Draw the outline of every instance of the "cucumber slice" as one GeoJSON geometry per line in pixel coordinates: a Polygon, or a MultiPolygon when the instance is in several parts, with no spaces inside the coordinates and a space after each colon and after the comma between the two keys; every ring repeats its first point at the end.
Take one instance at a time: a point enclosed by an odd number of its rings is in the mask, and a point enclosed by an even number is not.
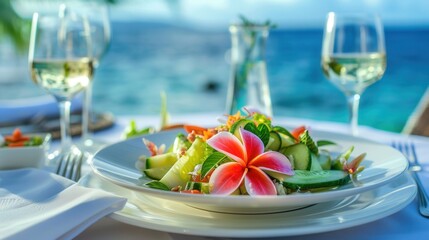
{"type": "Polygon", "coordinates": [[[162,178],[160,182],[171,188],[180,186],[184,189],[186,182],[190,180],[190,176],[189,173],[193,171],[196,165],[201,164],[204,160],[205,154],[206,144],[201,138],[196,138],[186,153],[186,154],[179,158],[177,161],[162,178]]]}
{"type": "Polygon", "coordinates": [[[295,170],[310,170],[311,168],[311,154],[308,148],[305,144],[301,143],[298,143],[293,145],[283,148],[279,151],[287,157],[289,158],[289,160],[293,161],[293,165],[295,170]]]}
{"type": "Polygon", "coordinates": [[[231,126],[230,131],[233,134],[238,138],[241,139],[241,134],[240,136],[239,130],[240,128],[244,128],[246,124],[251,123],[252,123],[252,121],[248,119],[241,119],[237,121],[231,126]]]}
{"type": "Polygon", "coordinates": [[[332,160],[330,155],[328,151],[324,150],[320,150],[317,158],[320,165],[323,170],[330,170],[331,168],[331,162],[332,160]]]}
{"type": "Polygon", "coordinates": [[[281,148],[290,146],[295,144],[296,143],[295,139],[293,139],[287,135],[283,134],[284,133],[279,133],[280,136],[282,140],[282,143],[281,148]]]}
{"type": "Polygon", "coordinates": [[[282,139],[279,133],[275,132],[276,131],[271,131],[270,133],[270,137],[268,143],[266,147],[267,150],[278,151],[281,149],[282,145],[282,139]]]}
{"type": "Polygon", "coordinates": [[[172,152],[177,153],[181,152],[184,148],[185,149],[187,150],[191,145],[191,143],[183,133],[179,133],[176,137],[173,144],[172,151],[172,152]]]}
{"type": "Polygon", "coordinates": [[[171,167],[161,167],[157,168],[152,168],[143,170],[143,173],[148,177],[155,180],[159,180],[167,173],[170,168],[171,167]]]}
{"type": "Polygon", "coordinates": [[[155,168],[159,168],[161,167],[169,169],[178,159],[177,154],[172,152],[168,153],[152,156],[146,159],[146,161],[145,168],[148,169],[155,168]]]}
{"type": "Polygon", "coordinates": [[[311,155],[311,164],[310,171],[321,171],[323,170],[318,160],[318,155],[312,154],[311,155]]]}
{"type": "Polygon", "coordinates": [[[189,181],[186,183],[185,190],[197,190],[203,193],[209,194],[207,193],[211,192],[208,190],[210,189],[209,186],[210,186],[209,183],[205,182],[199,182],[189,181]]]}
{"type": "Polygon", "coordinates": [[[351,180],[349,174],[343,171],[337,170],[310,171],[300,170],[295,170],[295,175],[287,178],[283,181],[283,185],[287,188],[293,190],[305,190],[321,188],[330,187],[335,187],[340,186],[346,184],[351,180]]]}

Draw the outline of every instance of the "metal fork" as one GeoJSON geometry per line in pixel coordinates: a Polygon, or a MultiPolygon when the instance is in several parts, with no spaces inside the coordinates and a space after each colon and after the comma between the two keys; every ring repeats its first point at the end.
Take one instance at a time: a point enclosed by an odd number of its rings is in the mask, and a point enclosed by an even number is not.
{"type": "Polygon", "coordinates": [[[57,174],[72,180],[75,181],[79,180],[81,176],[81,170],[84,154],[79,150],[74,150],[60,156],[59,162],[56,170],[56,174],[57,174]]]}
{"type": "Polygon", "coordinates": [[[392,146],[402,152],[409,162],[409,171],[413,177],[416,183],[418,188],[419,206],[419,211],[421,215],[425,217],[429,217],[429,210],[428,205],[429,201],[428,196],[418,174],[422,169],[419,163],[418,158],[416,152],[414,143],[410,142],[402,142],[404,143],[396,142],[392,142],[392,146]]]}

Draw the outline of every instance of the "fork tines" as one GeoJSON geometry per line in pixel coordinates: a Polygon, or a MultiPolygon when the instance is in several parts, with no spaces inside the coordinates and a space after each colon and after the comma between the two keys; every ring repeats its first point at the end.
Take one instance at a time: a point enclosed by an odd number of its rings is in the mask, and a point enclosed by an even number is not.
{"type": "Polygon", "coordinates": [[[79,152],[78,153],[70,152],[70,153],[60,156],[60,158],[56,172],[57,174],[77,182],[81,175],[81,168],[83,157],[83,153],[79,152]]]}

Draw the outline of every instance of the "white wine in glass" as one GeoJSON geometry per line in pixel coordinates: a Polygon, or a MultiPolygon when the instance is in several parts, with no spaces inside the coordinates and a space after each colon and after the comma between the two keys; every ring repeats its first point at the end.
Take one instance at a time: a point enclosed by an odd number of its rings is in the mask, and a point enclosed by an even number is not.
{"type": "Polygon", "coordinates": [[[76,15],[66,15],[64,6],[62,4],[58,15],[40,15],[36,12],[33,16],[29,52],[29,64],[31,71],[32,80],[55,98],[59,104],[60,112],[61,142],[61,149],[59,154],[66,154],[76,149],[71,143],[70,128],[70,107],[72,97],[89,86],[93,76],[93,62],[89,48],[90,35],[88,25],[84,19],[76,15]]]}
{"type": "Polygon", "coordinates": [[[83,90],[89,85],[93,74],[93,67],[92,60],[88,58],[80,58],[82,59],[70,60],[59,60],[33,59],[31,66],[32,78],[34,82],[59,99],[69,99],[70,97],[83,90]]]}
{"type": "Polygon", "coordinates": [[[360,97],[366,88],[370,85],[381,79],[386,69],[386,58],[383,27],[381,21],[376,15],[366,14],[339,14],[330,12],[328,16],[325,27],[323,42],[321,63],[323,72],[326,77],[346,95],[348,102],[350,114],[351,133],[358,136],[358,112],[360,97]]]}

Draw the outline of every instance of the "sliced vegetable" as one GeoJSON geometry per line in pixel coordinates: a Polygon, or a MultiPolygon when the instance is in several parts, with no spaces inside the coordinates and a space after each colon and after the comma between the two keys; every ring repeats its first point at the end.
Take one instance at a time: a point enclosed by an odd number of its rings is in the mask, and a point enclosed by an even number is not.
{"type": "Polygon", "coordinates": [[[350,177],[348,173],[343,171],[337,170],[310,171],[300,170],[295,170],[295,175],[289,177],[284,180],[283,185],[287,188],[293,190],[308,190],[320,188],[331,187],[335,187],[340,186],[346,184],[350,181],[350,177]]]}
{"type": "Polygon", "coordinates": [[[177,153],[179,153],[183,151],[183,150],[187,150],[191,145],[191,143],[184,134],[180,133],[176,136],[174,143],[173,142],[172,152],[177,153]]]}
{"type": "Polygon", "coordinates": [[[311,164],[310,171],[321,171],[323,170],[319,162],[318,157],[320,155],[311,154],[311,164]]]}
{"type": "Polygon", "coordinates": [[[331,157],[328,151],[324,150],[320,150],[319,152],[319,156],[318,154],[317,159],[320,165],[323,170],[330,170],[331,168],[331,157]]]}
{"type": "Polygon", "coordinates": [[[241,119],[237,121],[231,126],[230,131],[233,134],[238,138],[241,139],[240,132],[239,134],[239,129],[242,128],[244,129],[245,125],[249,123],[254,123],[251,120],[247,119],[241,119]]]}
{"type": "Polygon", "coordinates": [[[155,180],[159,180],[167,173],[170,168],[171,167],[157,167],[159,168],[155,168],[145,169],[143,170],[144,174],[148,177],[155,180]]]}
{"type": "Polygon", "coordinates": [[[173,152],[169,152],[169,153],[160,154],[158,155],[152,156],[146,159],[146,169],[156,168],[160,168],[160,167],[169,169],[178,159],[177,154],[173,152]]]}
{"type": "Polygon", "coordinates": [[[313,154],[318,155],[318,148],[316,144],[309,134],[308,130],[304,130],[304,132],[299,135],[299,138],[300,142],[305,144],[313,154]]]}
{"type": "Polygon", "coordinates": [[[189,173],[192,172],[197,164],[201,164],[205,159],[204,158],[205,154],[206,144],[201,138],[196,138],[192,145],[185,154],[177,160],[177,161],[170,169],[162,178],[160,182],[171,188],[179,186],[184,187],[186,182],[190,180],[190,176],[189,173]]]}
{"type": "Polygon", "coordinates": [[[280,126],[273,126],[272,129],[272,131],[276,131],[277,132],[285,135],[292,139],[295,139],[293,135],[285,128],[280,126]]]}
{"type": "Polygon", "coordinates": [[[285,147],[290,146],[296,143],[295,139],[294,139],[287,135],[282,133],[279,133],[280,136],[282,140],[282,143],[281,148],[285,147]]]}
{"type": "Polygon", "coordinates": [[[270,138],[267,145],[266,144],[266,149],[268,150],[277,151],[281,149],[282,145],[282,139],[279,133],[274,131],[271,131],[270,134],[270,138]]]}
{"type": "Polygon", "coordinates": [[[279,151],[287,157],[288,157],[290,161],[294,161],[293,162],[294,169],[299,170],[310,170],[311,166],[311,154],[308,148],[305,144],[301,143],[299,143],[283,148],[279,151]]]}
{"type": "Polygon", "coordinates": [[[210,187],[209,183],[205,182],[200,182],[188,181],[186,184],[185,188],[185,192],[187,190],[198,190],[199,192],[207,194],[210,193],[210,187]]]}

